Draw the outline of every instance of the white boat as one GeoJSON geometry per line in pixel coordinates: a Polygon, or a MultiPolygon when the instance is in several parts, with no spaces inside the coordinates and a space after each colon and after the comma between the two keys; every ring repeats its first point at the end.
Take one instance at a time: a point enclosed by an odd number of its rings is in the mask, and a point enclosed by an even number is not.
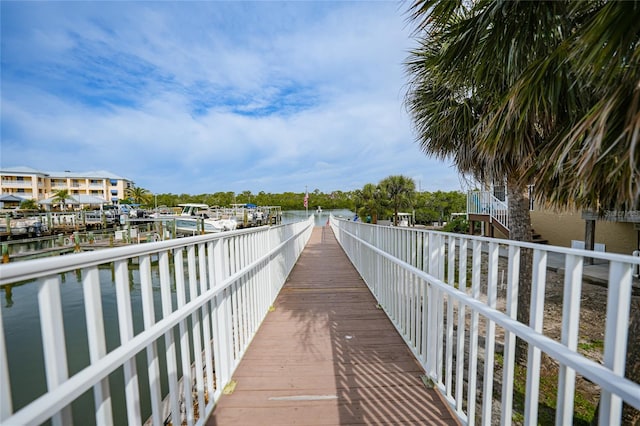
{"type": "Polygon", "coordinates": [[[177,231],[184,234],[195,234],[200,232],[211,233],[237,229],[237,222],[233,219],[217,217],[217,214],[209,209],[208,205],[195,203],[178,204],[182,209],[181,215],[175,218],[177,231]]]}
{"type": "MultiPolygon", "coordinates": [[[[10,233],[11,235],[15,235],[26,236],[24,235],[40,236],[49,229],[45,223],[44,223],[38,218],[27,217],[23,218],[9,219],[10,233]]],[[[7,232],[7,221],[3,221],[4,223],[0,224],[0,232],[7,232]]]]}

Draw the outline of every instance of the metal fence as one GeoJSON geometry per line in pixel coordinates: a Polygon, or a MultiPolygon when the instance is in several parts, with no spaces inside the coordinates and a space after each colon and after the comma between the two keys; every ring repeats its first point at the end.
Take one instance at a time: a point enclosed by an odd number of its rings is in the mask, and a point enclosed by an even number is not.
{"type": "Polygon", "coordinates": [[[93,393],[95,424],[142,424],[148,416],[151,424],[203,424],[206,420],[309,238],[314,224],[313,216],[305,221],[287,225],[213,234],[14,263],[0,266],[0,285],[6,291],[27,281],[38,289],[35,307],[38,311],[46,380],[46,392],[14,411],[11,388],[24,378],[13,377],[7,353],[15,348],[7,347],[2,313],[0,309],[0,424],[39,424],[50,419],[53,425],[84,424],[90,419],[73,419],[72,404],[86,392],[93,393]],[[83,368],[71,367],[68,359],[69,351],[80,350],[69,346],[61,297],[61,278],[67,273],[78,275],[82,290],[82,312],[75,321],[84,319],[90,360],[83,368]],[[113,399],[120,396],[110,391],[115,379],[124,390],[126,410],[124,419],[114,417],[113,399]],[[115,286],[114,296],[117,311],[111,324],[106,317],[104,294],[115,286]],[[115,345],[107,342],[104,329],[115,326],[119,337],[115,345]],[[141,407],[141,394],[149,401],[150,413],[141,407]],[[142,316],[142,323],[138,327],[133,319],[142,316]]]}
{"type": "Polygon", "coordinates": [[[515,385],[524,393],[522,421],[528,425],[538,425],[542,356],[550,357],[558,367],[555,394],[555,423],[560,426],[573,423],[577,379],[585,378],[600,388],[599,423],[603,425],[620,424],[623,401],[640,410],[640,385],[625,378],[625,361],[633,286],[632,269],[640,264],[640,258],[628,256],[408,228],[385,227],[331,218],[331,225],[339,242],[417,359],[463,423],[471,425],[477,423],[509,425],[513,422],[515,385]],[[607,278],[606,301],[601,308],[603,336],[600,361],[583,355],[578,348],[581,321],[581,300],[587,271],[586,258],[592,258],[607,278]],[[562,301],[560,329],[555,336],[545,327],[545,303],[549,303],[549,295],[545,293],[547,271],[553,262],[560,275],[558,298],[562,301]],[[522,254],[526,249],[532,252],[530,321],[527,325],[517,321],[517,305],[522,254]],[[517,337],[526,342],[527,351],[526,380],[516,374],[515,347],[517,337]]]}

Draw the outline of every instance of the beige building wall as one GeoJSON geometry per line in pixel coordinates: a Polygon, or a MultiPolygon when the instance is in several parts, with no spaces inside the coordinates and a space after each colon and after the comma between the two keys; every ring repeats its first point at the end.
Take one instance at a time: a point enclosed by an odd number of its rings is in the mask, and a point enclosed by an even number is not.
{"type": "Polygon", "coordinates": [[[30,173],[10,174],[2,173],[0,176],[0,193],[5,194],[10,194],[24,198],[39,199],[46,190],[45,175],[40,173],[30,173]]]}
{"type": "MultiPolygon", "coordinates": [[[[579,212],[530,211],[532,228],[552,245],[571,247],[571,240],[585,241],[585,221],[579,212]]],[[[629,254],[638,249],[638,230],[634,229],[634,224],[626,222],[613,222],[600,220],[595,223],[595,244],[605,244],[605,251],[614,253],[629,254]]]]}

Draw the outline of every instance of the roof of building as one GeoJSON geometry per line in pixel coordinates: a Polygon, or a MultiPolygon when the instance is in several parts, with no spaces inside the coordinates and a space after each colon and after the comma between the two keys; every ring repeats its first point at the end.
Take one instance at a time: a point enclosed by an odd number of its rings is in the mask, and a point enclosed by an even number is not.
{"type": "Polygon", "coordinates": [[[118,175],[111,172],[102,170],[98,171],[79,172],[73,171],[43,171],[24,166],[20,166],[16,167],[7,167],[0,169],[0,173],[17,174],[39,174],[47,176],[51,178],[101,178],[123,180],[131,181],[132,180],[118,175]]]}
{"type": "Polygon", "coordinates": [[[2,168],[1,167],[0,172],[4,173],[19,174],[40,174],[45,175],[48,173],[41,171],[29,167],[23,166],[19,166],[17,167],[8,167],[2,168]]]}
{"type": "Polygon", "coordinates": [[[20,197],[16,196],[12,194],[1,194],[0,197],[0,202],[20,202],[24,201],[24,199],[20,197]]]}

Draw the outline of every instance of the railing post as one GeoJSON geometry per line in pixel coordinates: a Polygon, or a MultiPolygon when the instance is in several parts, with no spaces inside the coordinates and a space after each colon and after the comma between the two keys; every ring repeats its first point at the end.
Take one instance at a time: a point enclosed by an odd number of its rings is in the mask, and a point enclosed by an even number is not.
{"type": "Polygon", "coordinates": [[[2,317],[2,308],[0,303],[0,389],[4,389],[4,391],[0,392],[0,423],[10,416],[12,411],[12,402],[10,389],[9,370],[7,360],[7,353],[4,335],[4,329],[2,317]]]}
{"type": "MultiPolygon", "coordinates": [[[[483,394],[482,419],[483,425],[491,425],[491,418],[493,395],[494,362],[495,344],[495,324],[492,320],[487,320],[485,336],[485,349],[484,366],[485,368],[483,382],[484,387],[483,394]]],[[[494,242],[489,242],[488,263],[487,294],[487,305],[495,310],[497,302],[498,256],[499,245],[494,242]]]]}
{"type": "MultiPolygon", "coordinates": [[[[99,271],[94,267],[85,270],[83,274],[83,289],[88,342],[90,358],[92,364],[98,361],[106,355],[106,345],[104,325],[102,304],[100,288],[99,271]]],[[[103,379],[100,383],[94,386],[94,401],[96,412],[96,424],[113,424],[112,406],[108,379],[103,379]]]]}
{"type": "MultiPolygon", "coordinates": [[[[211,301],[201,308],[203,335],[205,362],[206,388],[210,402],[213,398],[214,391],[213,376],[213,367],[212,340],[213,338],[211,330],[211,301]]],[[[198,261],[200,292],[202,294],[209,290],[210,286],[208,277],[209,265],[209,260],[211,259],[212,253],[208,251],[205,244],[203,243],[197,245],[198,261]]]]}
{"type": "MultiPolygon", "coordinates": [[[[579,322],[583,259],[584,258],[570,254],[565,256],[565,270],[563,299],[562,330],[562,343],[566,345],[568,349],[576,352],[577,348],[579,329],[579,322]]],[[[556,425],[561,426],[565,424],[570,424],[573,422],[575,382],[576,371],[560,363],[559,372],[557,404],[556,425]]]]}
{"type": "MultiPolygon", "coordinates": [[[[124,344],[133,338],[133,320],[131,308],[131,300],[130,296],[127,260],[120,260],[115,262],[115,270],[116,284],[115,282],[120,338],[121,344],[124,344]]],[[[123,366],[125,383],[125,388],[127,411],[128,424],[137,424],[141,423],[141,416],[139,400],[139,389],[135,357],[125,362],[123,366]]]]}
{"type": "MultiPolygon", "coordinates": [[[[478,336],[478,332],[479,315],[476,310],[472,310],[471,315],[469,357],[467,406],[468,414],[468,425],[473,426],[475,423],[476,387],[477,380],[478,336]]],[[[478,240],[473,240],[472,269],[472,277],[471,298],[478,300],[480,296],[481,262],[482,248],[482,243],[478,240]]]]}
{"type": "MultiPolygon", "coordinates": [[[[465,344],[466,317],[465,310],[465,306],[459,299],[457,304],[458,308],[456,354],[456,393],[455,397],[456,403],[456,412],[462,412],[463,398],[464,364],[465,344]]],[[[466,293],[467,259],[468,240],[464,238],[460,241],[458,269],[458,288],[461,292],[466,293]]]]}
{"type": "MultiPolygon", "coordinates": [[[[66,345],[57,343],[65,342],[64,329],[60,291],[60,282],[58,277],[53,277],[41,280],[39,284],[38,297],[42,338],[47,386],[48,390],[52,391],[64,382],[68,377],[66,349],[66,345]]],[[[71,410],[68,405],[61,412],[53,414],[52,421],[53,425],[64,425],[72,423],[71,410]]]]}
{"type": "MultiPolygon", "coordinates": [[[[628,332],[628,326],[632,286],[632,270],[631,265],[618,262],[611,262],[609,270],[609,291],[607,299],[607,310],[605,330],[604,365],[620,377],[624,377],[628,332]]],[[[622,399],[603,388],[600,403],[599,425],[616,424],[621,422],[622,408],[622,399]]]]}
{"type": "MultiPolygon", "coordinates": [[[[452,396],[453,364],[453,339],[454,331],[453,324],[454,320],[453,299],[451,296],[447,296],[446,330],[445,383],[446,395],[451,398],[452,396]]],[[[448,261],[447,282],[451,287],[455,287],[455,269],[456,247],[456,238],[453,236],[449,236],[447,248],[448,252],[448,261]]]]}
{"type": "MultiPolygon", "coordinates": [[[[161,395],[159,365],[157,345],[154,340],[146,349],[148,368],[148,377],[152,410],[152,424],[155,426],[161,426],[163,422],[161,410],[161,395]]],[[[146,255],[139,258],[140,265],[141,299],[142,300],[144,328],[147,330],[155,324],[155,317],[151,271],[151,261],[150,256],[146,255]]]]}
{"type": "MultiPolygon", "coordinates": [[[[503,366],[502,405],[501,426],[509,426],[512,422],[512,417],[511,415],[513,404],[514,372],[515,364],[515,348],[516,338],[515,333],[505,330],[505,336],[503,366]]],[[[517,306],[519,287],[520,255],[520,247],[511,245],[509,247],[508,259],[506,313],[513,320],[517,320],[517,306]]]]}
{"type": "MultiPolygon", "coordinates": [[[[195,421],[193,408],[192,391],[191,356],[189,344],[189,339],[186,320],[179,321],[179,333],[180,337],[179,342],[181,358],[183,389],[184,406],[186,413],[186,421],[188,425],[192,425],[195,421]]],[[[175,281],[177,298],[177,309],[180,310],[186,303],[186,295],[184,278],[183,253],[183,248],[179,248],[174,250],[175,281]]]]}
{"type": "MultiPolygon", "coordinates": [[[[544,298],[545,292],[547,255],[546,251],[535,249],[533,253],[533,269],[531,294],[530,327],[537,332],[542,332],[544,310],[544,298]]],[[[528,354],[525,406],[525,425],[537,425],[540,375],[541,357],[541,350],[533,345],[529,345],[528,354]]]]}
{"type": "MultiPolygon", "coordinates": [[[[172,424],[182,424],[180,412],[179,398],[177,356],[173,328],[165,332],[164,336],[166,349],[167,371],[169,390],[169,395],[171,410],[171,420],[172,424]]],[[[162,314],[163,318],[167,318],[172,312],[171,281],[169,263],[169,251],[163,251],[158,254],[159,265],[160,285],[162,305],[162,314]]]]}
{"type": "MultiPolygon", "coordinates": [[[[198,405],[203,410],[205,406],[204,395],[204,388],[202,354],[203,352],[201,330],[200,326],[201,322],[197,312],[194,312],[191,316],[192,329],[191,340],[193,347],[194,362],[195,368],[196,396],[198,400],[198,405]]],[[[198,295],[197,290],[196,249],[195,245],[191,244],[187,248],[188,285],[189,289],[189,301],[196,299],[198,295]]]]}

